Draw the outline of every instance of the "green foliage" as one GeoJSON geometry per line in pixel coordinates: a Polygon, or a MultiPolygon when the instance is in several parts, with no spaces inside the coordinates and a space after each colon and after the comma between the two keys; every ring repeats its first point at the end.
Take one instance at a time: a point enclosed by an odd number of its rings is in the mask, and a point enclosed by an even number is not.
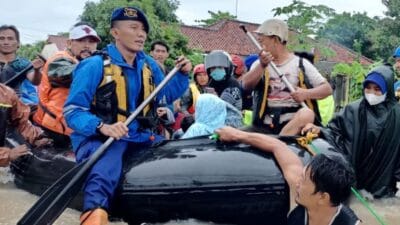
{"type": "Polygon", "coordinates": [[[390,59],[395,49],[399,46],[400,42],[400,38],[398,34],[400,33],[400,0],[382,0],[382,4],[383,4],[387,7],[387,11],[385,13],[386,17],[382,18],[373,18],[377,21],[375,29],[368,35],[372,43],[371,47],[371,51],[373,54],[373,58],[376,59],[386,60],[390,59]]]}
{"type": "Polygon", "coordinates": [[[326,22],[322,29],[320,29],[318,33],[318,37],[332,40],[349,48],[361,54],[371,58],[374,57],[374,53],[371,48],[372,44],[372,41],[370,37],[370,33],[374,31],[377,27],[378,21],[367,16],[366,12],[362,13],[349,13],[345,12],[341,14],[336,14],[326,22]]]}
{"type": "Polygon", "coordinates": [[[33,44],[29,44],[23,45],[19,48],[17,52],[18,56],[19,56],[32,60],[41,52],[45,43],[44,41],[40,41],[33,44]]]}
{"type": "MultiPolygon", "coordinates": [[[[168,26],[163,26],[164,37],[160,40],[163,40],[169,45],[170,49],[169,53],[169,57],[166,61],[166,65],[170,67],[173,67],[175,63],[174,62],[179,56],[184,55],[186,56],[192,54],[191,50],[187,48],[188,39],[179,32],[179,25],[177,24],[172,24],[168,26]]],[[[150,46],[148,45],[146,49],[148,53],[150,50],[150,46]]]]}
{"type": "Polygon", "coordinates": [[[188,57],[191,62],[192,62],[193,66],[204,63],[204,53],[201,51],[196,49],[192,51],[194,53],[189,56],[188,57]]]}
{"type": "Polygon", "coordinates": [[[290,28],[296,32],[296,34],[293,38],[293,40],[290,40],[288,45],[289,49],[296,50],[311,51],[315,47],[321,50],[321,54],[328,54],[321,56],[326,57],[330,56],[334,53],[325,47],[323,43],[316,42],[311,39],[311,36],[315,37],[318,31],[323,28],[324,21],[335,14],[335,10],[324,5],[309,5],[301,1],[293,0],[293,2],[287,6],[275,8],[271,10],[274,12],[274,16],[285,15],[288,17],[287,23],[290,28]]]}
{"type": "Polygon", "coordinates": [[[358,99],[362,96],[362,83],[368,71],[365,67],[358,62],[354,61],[353,63],[349,64],[344,63],[340,63],[335,65],[332,72],[332,76],[337,76],[338,74],[342,75],[346,75],[349,79],[350,82],[349,87],[349,101],[351,102],[358,99]]]}
{"type": "Polygon", "coordinates": [[[384,13],[389,17],[396,18],[399,18],[400,16],[400,1],[398,0],[382,0],[382,3],[386,6],[388,10],[384,13]]]}
{"type": "Polygon", "coordinates": [[[301,1],[295,0],[287,6],[274,8],[275,15],[286,15],[288,18],[288,26],[298,32],[294,40],[289,42],[289,47],[292,49],[308,50],[315,46],[319,49],[323,49],[325,45],[319,45],[306,40],[311,36],[316,36],[318,40],[325,39],[337,42],[355,51],[361,55],[364,55],[375,60],[390,60],[392,54],[395,48],[400,45],[400,10],[400,0],[383,0],[382,2],[387,8],[385,15],[388,17],[380,18],[376,17],[372,18],[368,17],[366,13],[355,12],[351,13],[345,12],[337,15],[334,10],[324,5],[308,5],[301,1]]]}
{"type": "Polygon", "coordinates": [[[323,27],[323,22],[328,18],[334,15],[335,13],[334,9],[328,7],[324,5],[309,5],[301,1],[295,0],[289,5],[282,7],[278,7],[271,10],[274,12],[274,16],[283,15],[288,15],[288,24],[290,28],[301,34],[305,34],[307,35],[312,34],[316,34],[319,29],[323,27]]]}
{"type": "Polygon", "coordinates": [[[199,25],[202,26],[208,26],[216,23],[222,20],[227,19],[236,19],[236,16],[232,15],[228,12],[219,11],[219,9],[216,13],[214,12],[209,10],[208,13],[208,14],[212,17],[208,19],[196,20],[194,21],[201,24],[199,25]]]}
{"type": "Polygon", "coordinates": [[[386,17],[379,21],[379,25],[374,31],[369,34],[372,41],[371,49],[374,53],[374,59],[379,59],[386,60],[391,58],[395,49],[399,46],[400,42],[400,38],[398,35],[400,31],[400,25],[398,19],[394,19],[386,17]]]}
{"type": "Polygon", "coordinates": [[[115,8],[127,6],[134,6],[143,10],[150,24],[150,32],[149,32],[145,48],[147,51],[152,41],[157,40],[164,40],[174,50],[169,53],[173,56],[182,53],[187,53],[190,51],[186,48],[187,40],[180,32],[179,28],[176,24],[177,20],[175,13],[179,3],[177,0],[140,0],[136,1],[128,0],[102,0],[96,3],[90,1],[85,4],[84,10],[80,18],[82,21],[86,21],[93,25],[96,30],[103,41],[99,47],[100,49],[113,40],[109,33],[110,27],[110,17],[112,12],[115,8]]]}
{"type": "Polygon", "coordinates": [[[174,23],[178,22],[177,15],[176,17],[175,13],[179,5],[179,1],[175,0],[160,0],[156,1],[153,1],[153,6],[155,11],[160,19],[162,19],[162,21],[170,23],[174,23]]]}
{"type": "Polygon", "coordinates": [[[324,47],[328,45],[327,40],[320,39],[318,43],[320,44],[318,44],[319,50],[320,52],[322,57],[328,58],[333,57],[336,55],[336,52],[331,49],[332,48],[324,47]]]}
{"type": "MultiPolygon", "coordinates": [[[[191,55],[188,55],[188,58],[191,62],[193,67],[199,64],[205,63],[204,62],[204,53],[201,51],[197,49],[194,49],[191,55]]],[[[190,77],[193,79],[193,76],[190,77]]]]}

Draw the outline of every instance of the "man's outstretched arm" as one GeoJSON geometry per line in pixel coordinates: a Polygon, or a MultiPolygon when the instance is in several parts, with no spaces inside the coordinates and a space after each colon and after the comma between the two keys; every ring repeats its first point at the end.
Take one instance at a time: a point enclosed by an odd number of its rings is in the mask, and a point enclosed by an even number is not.
{"type": "Polygon", "coordinates": [[[303,163],[295,153],[289,149],[289,147],[283,142],[273,137],[258,133],[254,133],[246,132],[230,127],[225,127],[220,129],[216,130],[220,140],[228,142],[234,141],[243,143],[248,144],[261,150],[265,152],[269,152],[273,154],[277,161],[288,184],[290,188],[291,200],[291,205],[293,206],[296,188],[296,184],[301,177],[303,168],[303,163]]]}

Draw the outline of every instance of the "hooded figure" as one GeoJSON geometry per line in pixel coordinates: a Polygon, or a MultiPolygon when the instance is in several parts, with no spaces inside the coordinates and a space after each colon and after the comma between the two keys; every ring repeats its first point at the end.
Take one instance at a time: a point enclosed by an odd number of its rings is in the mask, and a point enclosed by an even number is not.
{"type": "Polygon", "coordinates": [[[210,81],[209,86],[215,89],[218,96],[223,100],[235,106],[238,110],[242,110],[242,96],[240,87],[238,81],[233,78],[234,65],[229,55],[225,51],[219,50],[214,50],[205,57],[204,62],[205,68],[207,73],[210,77],[210,81]]]}
{"type": "Polygon", "coordinates": [[[356,172],[357,184],[357,189],[364,189],[371,193],[377,198],[394,196],[396,192],[396,181],[400,180],[400,139],[398,135],[400,132],[400,106],[396,101],[393,90],[394,82],[393,72],[389,66],[380,66],[371,71],[364,82],[363,98],[360,99],[348,105],[329,122],[326,128],[321,128],[321,133],[327,140],[344,154],[352,164],[356,172]],[[367,92],[369,83],[373,83],[375,87],[379,87],[381,95],[375,95],[367,92]]]}
{"type": "Polygon", "coordinates": [[[198,99],[195,108],[195,123],[193,123],[182,137],[183,138],[188,138],[205,135],[209,135],[213,133],[217,129],[227,125],[235,127],[239,127],[242,125],[241,120],[241,113],[236,108],[222,100],[213,94],[201,94],[198,99]]]}
{"type": "Polygon", "coordinates": [[[212,134],[215,130],[224,126],[225,124],[225,119],[227,115],[226,105],[225,102],[220,99],[216,96],[212,94],[202,94],[198,99],[195,108],[196,113],[195,114],[195,123],[191,125],[187,131],[182,138],[187,138],[205,135],[212,134]]]}

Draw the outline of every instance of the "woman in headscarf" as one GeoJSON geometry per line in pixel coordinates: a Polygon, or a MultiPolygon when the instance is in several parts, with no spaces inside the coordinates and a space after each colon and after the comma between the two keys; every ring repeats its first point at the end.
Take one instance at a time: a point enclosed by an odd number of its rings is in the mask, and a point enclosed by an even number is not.
{"type": "Polygon", "coordinates": [[[372,194],[377,198],[394,196],[397,190],[395,182],[400,180],[400,139],[397,134],[400,134],[400,106],[396,101],[393,88],[394,78],[392,69],[387,66],[380,66],[369,72],[363,84],[363,98],[360,99],[348,105],[331,120],[325,128],[320,128],[310,124],[306,125],[302,132],[310,130],[317,133],[321,132],[323,138],[327,139],[329,143],[333,145],[346,156],[355,169],[358,189],[364,189],[372,194]]]}

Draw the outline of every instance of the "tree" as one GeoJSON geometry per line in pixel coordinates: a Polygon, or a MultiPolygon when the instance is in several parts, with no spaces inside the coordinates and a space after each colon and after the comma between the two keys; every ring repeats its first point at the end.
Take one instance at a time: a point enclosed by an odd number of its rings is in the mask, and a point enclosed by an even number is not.
{"type": "MultiPolygon", "coordinates": [[[[190,54],[191,52],[187,47],[187,38],[181,34],[177,22],[177,18],[175,12],[179,4],[178,0],[139,0],[135,1],[129,0],[102,0],[96,3],[94,2],[86,2],[83,13],[80,17],[80,20],[90,23],[98,33],[102,40],[101,48],[112,41],[112,37],[109,33],[110,27],[110,19],[111,13],[116,7],[134,6],[143,10],[146,15],[150,25],[150,30],[145,47],[145,51],[149,51],[150,43],[155,40],[163,40],[171,47],[170,58],[175,58],[179,55],[184,54],[190,54]]],[[[167,61],[168,66],[173,63],[171,59],[167,61]]]]}
{"type": "Polygon", "coordinates": [[[172,23],[177,23],[178,21],[177,17],[175,14],[176,11],[179,5],[179,1],[175,0],[160,0],[156,1],[152,1],[154,9],[160,19],[162,19],[162,21],[172,23]]]}
{"type": "Polygon", "coordinates": [[[372,46],[371,33],[375,31],[379,20],[372,18],[368,17],[366,13],[356,13],[352,14],[347,12],[340,14],[336,14],[325,23],[322,29],[320,29],[318,33],[318,37],[327,39],[332,40],[341,44],[360,53],[361,54],[374,59],[375,54],[372,50],[372,46]]]}
{"type": "Polygon", "coordinates": [[[381,59],[385,61],[390,60],[392,57],[393,53],[396,48],[400,43],[400,39],[398,35],[397,35],[400,30],[399,28],[396,28],[395,22],[393,19],[386,17],[387,18],[380,19],[378,23],[379,25],[374,31],[369,34],[369,36],[372,41],[371,51],[373,51],[374,55],[374,59],[381,59]]]}
{"type": "Polygon", "coordinates": [[[208,26],[216,23],[222,20],[229,19],[236,19],[236,16],[232,15],[228,12],[219,11],[218,9],[217,13],[214,12],[209,10],[208,13],[211,17],[212,18],[199,20],[195,20],[195,22],[200,23],[201,23],[200,26],[208,26]]]}
{"type": "Polygon", "coordinates": [[[382,4],[384,4],[387,8],[388,9],[385,13],[386,16],[393,18],[399,18],[400,16],[400,1],[398,0],[382,0],[382,4]]]}
{"type": "Polygon", "coordinates": [[[392,60],[392,55],[394,51],[400,44],[400,38],[398,34],[400,33],[400,0],[382,0],[382,3],[387,7],[387,11],[385,13],[386,17],[379,20],[378,24],[379,24],[374,32],[372,32],[370,36],[373,41],[372,49],[375,53],[377,58],[380,58],[384,60],[392,60]]]}
{"type": "Polygon", "coordinates": [[[27,44],[23,45],[19,48],[17,53],[18,53],[19,56],[32,60],[42,51],[44,44],[45,46],[45,41],[40,41],[33,44],[27,44]]]}
{"type": "Polygon", "coordinates": [[[291,49],[310,51],[316,45],[324,55],[322,56],[329,56],[335,54],[325,47],[324,43],[312,41],[311,37],[315,37],[319,29],[323,28],[323,22],[335,14],[335,10],[324,5],[309,5],[301,1],[294,0],[291,4],[287,6],[275,8],[271,10],[274,12],[274,16],[285,15],[288,17],[287,22],[289,27],[296,32],[295,36],[289,43],[288,47],[291,49]]]}
{"type": "Polygon", "coordinates": [[[309,35],[312,34],[316,34],[319,29],[323,27],[323,24],[326,19],[334,15],[335,15],[335,10],[324,5],[309,5],[301,1],[295,0],[289,5],[282,7],[278,7],[271,10],[274,12],[274,16],[283,15],[287,15],[288,17],[287,23],[290,28],[294,30],[300,34],[305,34],[309,35]]]}

